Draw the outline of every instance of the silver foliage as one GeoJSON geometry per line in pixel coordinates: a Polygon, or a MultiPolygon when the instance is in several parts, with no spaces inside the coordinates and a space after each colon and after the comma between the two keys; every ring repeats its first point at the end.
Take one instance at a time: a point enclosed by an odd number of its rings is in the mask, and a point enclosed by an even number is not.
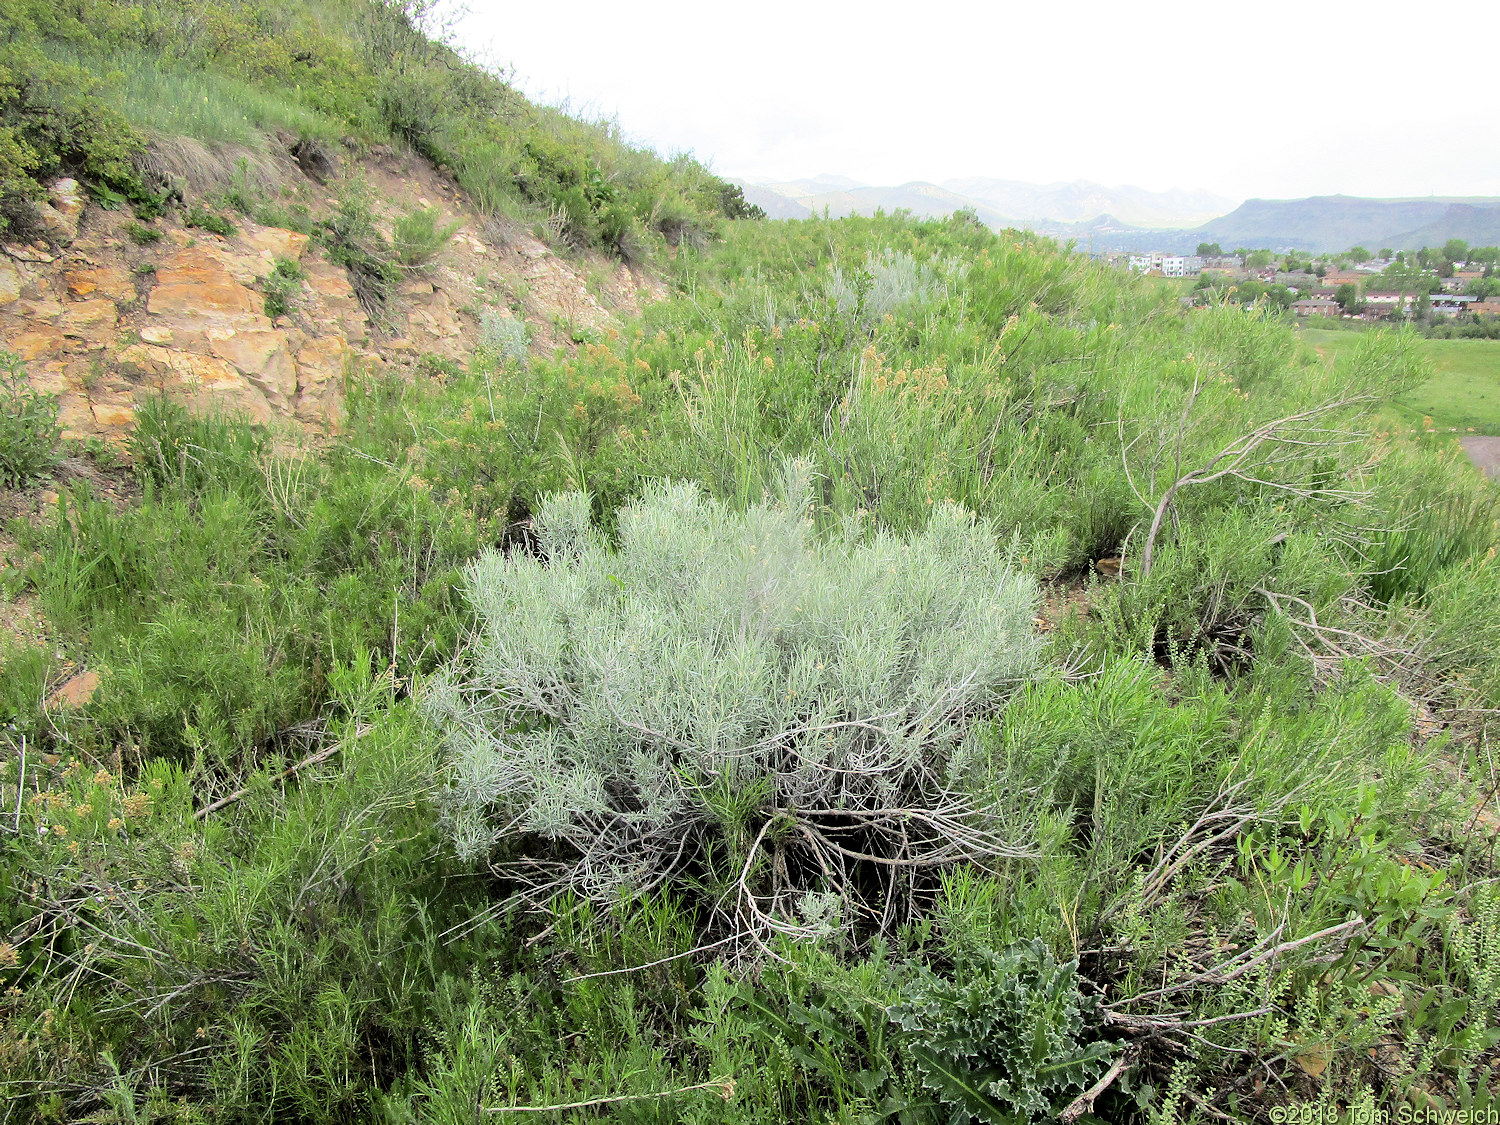
{"type": "Polygon", "coordinates": [[[661,886],[709,851],[731,855],[739,883],[721,910],[736,926],[803,934],[821,931],[838,912],[817,894],[848,896],[850,867],[873,860],[898,873],[964,858],[1017,853],[957,783],[972,720],[1036,671],[1038,644],[1030,625],[1037,593],[1033,580],[1011,567],[989,528],[954,505],[939,506],[921,534],[899,536],[846,522],[830,536],[816,533],[808,514],[812,480],[805,465],[793,464],[777,499],[738,513],[689,484],[661,484],[619,513],[619,548],[611,550],[589,520],[589,497],[575,492],[547,499],[534,521],[544,558],[488,552],[468,570],[468,591],[481,622],[468,659],[428,692],[429,709],[445,728],[451,773],[446,819],[459,852],[481,860],[501,841],[523,837],[551,840],[553,861],[515,860],[509,871],[529,878],[538,898],[561,886],[602,899],[661,886]]]}
{"type": "Polygon", "coordinates": [[[962,281],[967,272],[967,264],[957,260],[937,259],[921,263],[909,252],[886,248],[878,253],[869,253],[861,276],[850,277],[837,265],[832,268],[826,283],[826,292],[841,316],[852,318],[858,313],[866,323],[873,323],[886,315],[903,311],[910,312],[944,299],[949,295],[950,287],[962,281]],[[862,281],[864,285],[862,306],[860,287],[862,281]]]}
{"type": "Polygon", "coordinates": [[[527,327],[522,320],[493,309],[483,309],[480,314],[479,347],[501,361],[514,361],[524,366],[529,356],[529,336],[527,327]]]}

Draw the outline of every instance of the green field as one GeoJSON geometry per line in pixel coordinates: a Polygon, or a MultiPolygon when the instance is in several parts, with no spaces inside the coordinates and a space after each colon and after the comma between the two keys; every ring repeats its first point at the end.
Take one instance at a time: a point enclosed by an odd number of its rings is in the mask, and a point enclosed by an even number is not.
{"type": "MultiPolygon", "coordinates": [[[[1401,420],[1414,428],[1427,428],[1424,420],[1431,418],[1431,427],[1441,432],[1500,434],[1500,341],[1471,339],[1421,340],[1420,351],[1433,367],[1433,378],[1402,399],[1401,420]]],[[[1353,347],[1361,334],[1356,331],[1300,328],[1298,336],[1305,345],[1326,356],[1335,356],[1353,347]]]]}

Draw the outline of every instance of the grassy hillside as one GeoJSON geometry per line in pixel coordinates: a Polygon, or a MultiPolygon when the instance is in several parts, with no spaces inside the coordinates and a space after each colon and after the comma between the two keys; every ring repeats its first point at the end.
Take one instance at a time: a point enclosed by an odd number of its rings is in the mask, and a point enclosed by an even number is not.
{"type": "Polygon", "coordinates": [[[146,2],[88,0],[66,5],[20,0],[0,11],[0,219],[18,233],[30,233],[28,202],[39,197],[42,183],[59,174],[76,175],[102,203],[154,213],[184,196],[247,182],[265,188],[267,147],[282,145],[314,172],[342,154],[383,142],[405,143],[451,171],[483,208],[547,223],[575,244],[606,248],[630,259],[643,259],[659,243],[712,237],[725,216],[745,213],[740,192],[689,158],[665,159],[624,144],[614,126],[584,122],[530,103],[503,81],[426,34],[433,6],[421,0],[229,0],[146,2]]]}
{"type": "MultiPolygon", "coordinates": [[[[164,403],[143,410],[129,468],[99,460],[91,471],[134,499],[115,505],[78,482],[38,521],[21,520],[5,589],[48,623],[41,643],[7,642],[0,915],[0,1085],[14,1120],[457,1121],[489,1108],[552,1106],[567,1121],[1046,1120],[1101,1080],[1095,1121],[1262,1120],[1285,1105],[1491,1105],[1500,903],[1495,895],[1488,726],[1500,689],[1491,603],[1500,590],[1491,490],[1452,458],[1393,439],[1353,438],[1421,373],[1410,337],[1366,335],[1328,365],[1299,354],[1290,328],[1234,308],[1187,314],[1161,288],[959,222],[852,220],[730,225],[718,250],[677,256],[672,298],[578,356],[521,367],[482,353],[416,382],[356,380],[344,437],[301,452],[234,421],[192,420],[164,403]],[[83,706],[43,701],[80,667],[101,677],[83,706]],[[1273,436],[1216,480],[1202,470],[1255,432],[1273,436]],[[1093,561],[1124,552],[1124,580],[1100,578],[1093,561]]],[[[9,443],[47,444],[45,424],[9,443]]],[[[21,474],[43,488],[45,457],[21,474]]]]}
{"type": "Polygon", "coordinates": [[[172,179],[252,169],[257,146],[410,143],[446,162],[492,207],[561,208],[574,237],[599,243],[622,214],[637,237],[679,243],[658,260],[669,294],[635,319],[546,360],[503,345],[401,372],[349,370],[344,426],[322,442],[144,400],[128,451],[60,444],[54,403],[0,363],[0,500],[6,513],[0,658],[0,1120],[56,1122],[579,1122],[1210,1122],[1500,1109],[1500,905],[1493,742],[1500,699],[1500,545],[1494,489],[1449,451],[1391,430],[1387,412],[1427,384],[1426,343],[1406,333],[1352,333],[1320,357],[1282,319],[1233,306],[1187,311],[1174,291],[967,217],[742,222],[699,167],[625,149],[608,132],[537,109],[414,32],[409,10],[360,4],[90,4],[8,7],[7,73],[52,76],[7,85],[12,201],[54,170],[74,170],[118,206],[166,206],[172,179]]]}

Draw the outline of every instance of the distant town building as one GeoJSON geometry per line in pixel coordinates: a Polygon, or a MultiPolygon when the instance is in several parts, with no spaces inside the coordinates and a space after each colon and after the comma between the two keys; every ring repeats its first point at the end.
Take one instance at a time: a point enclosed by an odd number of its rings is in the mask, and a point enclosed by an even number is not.
{"type": "Polygon", "coordinates": [[[1341,310],[1337,302],[1329,299],[1307,298],[1292,301],[1290,308],[1297,317],[1327,317],[1339,315],[1341,310]]]}
{"type": "Polygon", "coordinates": [[[1328,271],[1321,280],[1324,287],[1336,289],[1340,284],[1352,284],[1356,286],[1361,286],[1369,279],[1367,275],[1352,271],[1328,271]]]}
{"type": "Polygon", "coordinates": [[[1369,292],[1362,297],[1366,316],[1380,318],[1395,315],[1398,311],[1404,313],[1413,307],[1417,300],[1417,295],[1410,293],[1386,292],[1369,292]]]}
{"type": "Polygon", "coordinates": [[[1492,297],[1484,300],[1476,301],[1469,306],[1469,311],[1476,316],[1500,316],[1500,297],[1492,297]]]}
{"type": "Polygon", "coordinates": [[[1305,294],[1320,285],[1320,281],[1315,274],[1305,271],[1278,271],[1275,276],[1275,283],[1286,286],[1294,292],[1300,295],[1305,294]]]}
{"type": "Polygon", "coordinates": [[[1434,314],[1453,316],[1466,314],[1472,305],[1480,301],[1477,297],[1458,294],[1443,293],[1431,295],[1431,308],[1434,314]]]}

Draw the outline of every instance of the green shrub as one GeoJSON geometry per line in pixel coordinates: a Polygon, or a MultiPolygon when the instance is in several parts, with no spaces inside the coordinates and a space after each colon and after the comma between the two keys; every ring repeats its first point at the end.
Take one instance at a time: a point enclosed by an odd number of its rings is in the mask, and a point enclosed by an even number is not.
{"type": "MultiPolygon", "coordinates": [[[[114,106],[99,96],[100,82],[89,69],[59,59],[33,36],[10,34],[0,44],[0,231],[18,220],[26,222],[27,204],[42,198],[41,184],[60,174],[72,174],[125,200],[147,194],[133,164],[141,149],[141,140],[114,106]]],[[[35,30],[24,10],[3,17],[0,30],[29,31],[35,30]]]]}
{"type": "Polygon", "coordinates": [[[904,990],[903,999],[890,1009],[890,1017],[908,1034],[904,1044],[926,1084],[952,1109],[955,1122],[970,1119],[989,1125],[1014,1125],[1051,1118],[1101,1074],[1116,1045],[1096,1038],[1102,1028],[1100,1000],[1080,993],[1076,961],[1059,965],[1043,942],[1035,940],[996,952],[969,956],[957,965],[951,983],[925,970],[904,990]]]}
{"type": "Polygon", "coordinates": [[[575,493],[548,499],[535,519],[543,560],[490,553],[469,570],[469,593],[483,622],[472,660],[429,694],[433,713],[447,727],[454,780],[448,795],[448,826],[461,856],[483,859],[497,843],[533,834],[558,844],[563,884],[605,901],[628,889],[720,878],[749,922],[809,934],[839,925],[839,895],[859,892],[832,874],[850,859],[1010,853],[1018,844],[968,829],[967,798],[955,789],[963,772],[971,715],[996,705],[1034,670],[1038,645],[1029,625],[1036,592],[984,525],[951,505],[936,509],[925,531],[902,538],[847,522],[822,540],[811,527],[807,468],[788,467],[779,500],[738,514],[689,485],[655,486],[619,514],[620,549],[610,552],[590,523],[589,497],[575,493]],[[768,916],[752,897],[775,852],[802,874],[770,893],[768,916]]]}
{"type": "Polygon", "coordinates": [[[187,226],[203,229],[226,238],[231,237],[235,234],[236,228],[232,220],[209,209],[200,203],[191,207],[183,218],[187,226]]]}
{"type": "Polygon", "coordinates": [[[462,225],[457,221],[445,224],[440,222],[440,213],[436,207],[416,209],[396,219],[393,229],[393,245],[396,258],[402,265],[414,269],[429,265],[462,225]]]}
{"type": "Polygon", "coordinates": [[[163,394],[150,396],[137,405],[136,425],[129,438],[133,466],[138,476],[161,488],[177,488],[190,493],[201,492],[214,485],[238,485],[247,491],[260,483],[256,460],[265,444],[263,433],[230,419],[191,415],[180,405],[163,394]]]}
{"type": "Polygon", "coordinates": [[[145,225],[139,222],[130,222],[125,228],[128,236],[138,245],[150,245],[160,241],[163,236],[162,231],[158,228],[145,225]]]}
{"type": "Polygon", "coordinates": [[[354,183],[339,197],[339,207],[335,216],[316,225],[315,234],[326,248],[330,258],[347,269],[355,291],[367,313],[378,317],[392,288],[400,279],[401,272],[393,249],[377,228],[364,185],[354,183]]]}
{"type": "Polygon", "coordinates": [[[295,297],[299,292],[305,275],[299,263],[285,259],[277,259],[272,271],[263,284],[266,316],[273,319],[283,315],[291,308],[295,297]]]}
{"type": "Polygon", "coordinates": [[[59,463],[61,431],[57,424],[57,404],[55,398],[38,393],[29,383],[20,358],[12,353],[0,351],[0,483],[7,487],[21,487],[47,475],[59,463]]]}
{"type": "Polygon", "coordinates": [[[518,317],[503,315],[492,308],[481,311],[480,323],[479,347],[502,362],[513,362],[524,366],[529,354],[528,331],[525,322],[518,317]]]}

